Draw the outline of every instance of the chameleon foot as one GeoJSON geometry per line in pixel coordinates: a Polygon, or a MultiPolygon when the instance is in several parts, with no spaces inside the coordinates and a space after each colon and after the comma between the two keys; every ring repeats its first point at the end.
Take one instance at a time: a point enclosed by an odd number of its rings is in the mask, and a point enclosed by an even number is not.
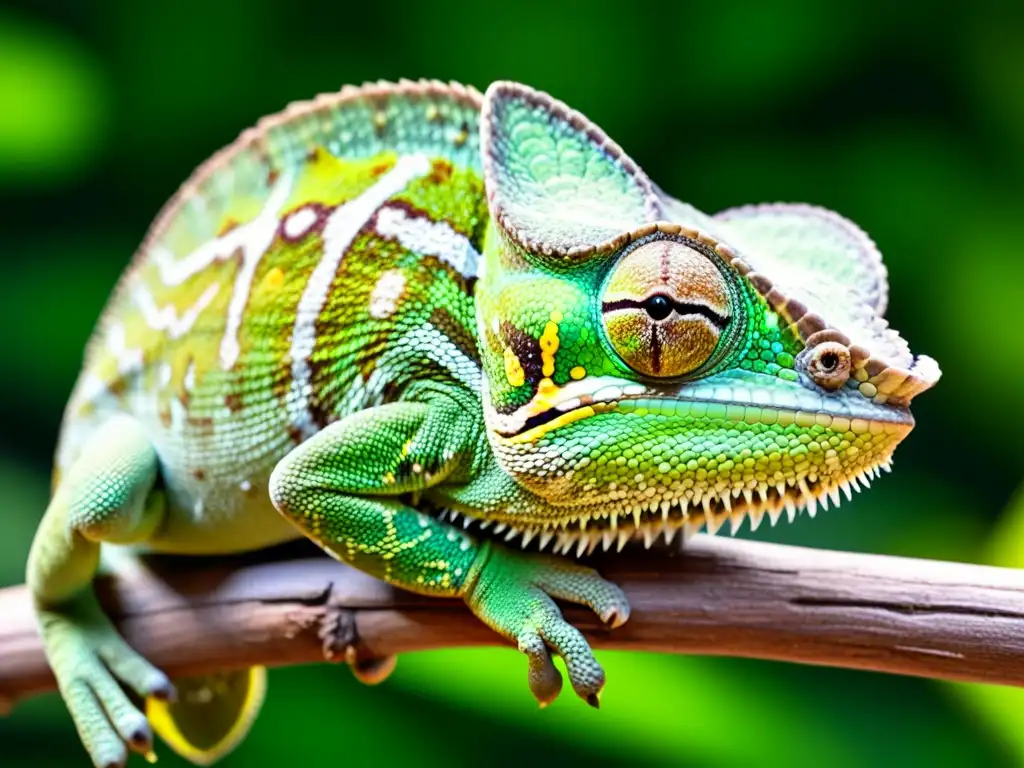
{"type": "Polygon", "coordinates": [[[620,588],[599,576],[594,570],[555,558],[516,553],[491,544],[485,544],[475,566],[477,576],[466,594],[466,602],[483,621],[500,633],[516,642],[529,661],[528,685],[542,707],[554,700],[561,690],[562,680],[552,661],[551,652],[563,657],[571,685],[579,696],[596,708],[605,680],[604,672],[582,634],[564,619],[552,597],[587,605],[606,623],[615,628],[628,620],[629,603],[620,588]]]}
{"type": "Polygon", "coordinates": [[[37,614],[46,652],[62,695],[68,707],[84,745],[97,768],[112,768],[125,765],[129,749],[148,757],[152,756],[152,732],[146,718],[129,698],[121,684],[142,698],[150,696],[166,700],[174,697],[174,689],[169,679],[132,649],[120,636],[89,591],[58,609],[40,608],[37,614]]]}

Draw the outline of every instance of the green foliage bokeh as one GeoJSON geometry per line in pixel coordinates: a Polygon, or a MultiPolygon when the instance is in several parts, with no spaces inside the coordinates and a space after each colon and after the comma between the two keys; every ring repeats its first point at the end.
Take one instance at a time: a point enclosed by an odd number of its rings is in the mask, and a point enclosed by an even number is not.
{"type": "MultiPolygon", "coordinates": [[[[945,378],[914,405],[919,426],[896,455],[895,472],[849,506],[764,533],[761,538],[826,547],[1024,566],[1024,500],[1010,505],[1024,462],[1024,412],[1018,406],[1024,363],[1019,317],[1024,257],[1024,6],[939,1],[929,4],[801,0],[785,3],[516,2],[511,4],[394,2],[349,4],[293,0],[48,3],[19,0],[0,10],[0,321],[6,346],[0,360],[0,585],[20,582],[29,541],[46,502],[50,453],[85,341],[112,285],[159,207],[198,163],[259,117],[295,100],[364,80],[431,77],[485,85],[509,77],[548,91],[592,117],[668,191],[706,210],[770,200],[806,201],[834,208],[861,224],[883,248],[892,284],[890,319],[916,350],[938,358],[945,378]]],[[[1024,695],[1016,691],[743,660],[604,653],[609,682],[599,713],[566,695],[550,709],[539,712],[527,692],[525,662],[511,649],[410,654],[382,687],[363,688],[340,666],[272,670],[268,702],[249,739],[223,765],[496,765],[564,763],[709,766],[1024,765],[1024,695]]],[[[86,760],[59,700],[53,695],[26,702],[0,724],[3,766],[81,765],[86,760]]],[[[161,748],[161,766],[183,764],[161,748]]]]}

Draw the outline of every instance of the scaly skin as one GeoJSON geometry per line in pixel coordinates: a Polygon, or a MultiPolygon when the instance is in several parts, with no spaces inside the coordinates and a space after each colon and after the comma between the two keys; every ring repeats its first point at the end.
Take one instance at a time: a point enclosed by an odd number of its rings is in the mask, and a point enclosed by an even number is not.
{"type": "MultiPolygon", "coordinates": [[[[146,696],[149,721],[173,748],[200,764],[228,752],[248,728],[263,698],[263,670],[180,681],[177,703],[168,680],[126,645],[97,607],[90,587],[100,553],[116,544],[185,555],[252,550],[305,534],[338,559],[408,590],[464,598],[475,613],[529,656],[529,686],[543,705],[562,687],[550,653],[564,657],[573,690],[595,706],[605,678],[582,635],[563,620],[553,598],[584,603],[613,627],[628,619],[628,603],[619,588],[566,558],[507,549],[491,533],[536,549],[579,553],[685,531],[770,518],[833,501],[879,469],[912,426],[908,402],[939,379],[935,362],[912,354],[885,322],[886,278],[878,251],[864,233],[837,214],[806,206],[782,205],[735,209],[710,217],[666,195],[595,126],[560,103],[522,86],[497,82],[484,97],[471,89],[429,82],[349,88],[266,119],[200,168],[159,216],[103,315],[65,415],[52,500],[33,545],[28,568],[46,648],[65,700],[95,764],[121,765],[130,749],[150,754],[151,730],[117,683],[146,696]]],[[[357,670],[369,682],[387,675],[387,661],[357,670]]]]}

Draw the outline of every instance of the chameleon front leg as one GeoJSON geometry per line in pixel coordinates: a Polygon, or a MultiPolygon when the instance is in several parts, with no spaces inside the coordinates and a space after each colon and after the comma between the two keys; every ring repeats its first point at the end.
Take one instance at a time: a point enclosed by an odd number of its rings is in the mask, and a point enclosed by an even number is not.
{"type": "Polygon", "coordinates": [[[552,651],[563,657],[574,690],[595,707],[605,676],[581,633],[565,621],[551,596],[589,605],[602,619],[616,625],[628,617],[628,604],[621,590],[590,569],[555,558],[523,554],[475,537],[403,504],[396,496],[467,480],[481,447],[479,416],[442,395],[425,402],[397,402],[362,411],[331,425],[295,449],[277,465],[269,483],[273,504],[313,540],[338,559],[407,590],[429,595],[463,598],[478,617],[512,641],[529,657],[529,687],[543,706],[559,694],[562,679],[551,660],[552,651]]]}
{"type": "Polygon", "coordinates": [[[157,474],[157,456],[136,421],[129,416],[114,416],[90,439],[78,460],[60,481],[34,539],[27,566],[27,582],[36,603],[36,613],[45,651],[62,694],[85,746],[97,767],[123,765],[127,757],[126,742],[133,750],[149,755],[152,749],[152,734],[146,719],[122,689],[122,684],[141,697],[171,698],[174,689],[167,677],[131,648],[116,631],[98,603],[91,584],[98,565],[101,542],[131,543],[145,540],[161,522],[164,512],[162,495],[151,493],[157,474]]]}

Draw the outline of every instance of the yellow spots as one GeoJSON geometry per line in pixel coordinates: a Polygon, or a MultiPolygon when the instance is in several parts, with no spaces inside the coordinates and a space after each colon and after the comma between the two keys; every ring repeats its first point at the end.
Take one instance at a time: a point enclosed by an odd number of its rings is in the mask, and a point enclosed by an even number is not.
{"type": "Polygon", "coordinates": [[[574,366],[570,371],[570,377],[575,380],[580,380],[586,376],[586,371],[584,367],[580,366],[574,366]]]}
{"type": "Polygon", "coordinates": [[[440,116],[440,112],[436,105],[430,103],[426,108],[426,119],[430,122],[437,120],[440,116]]]}
{"type": "Polygon", "coordinates": [[[542,364],[542,372],[545,377],[553,376],[555,367],[554,362],[555,355],[559,347],[558,325],[564,317],[561,312],[555,310],[551,312],[549,321],[546,325],[539,342],[541,350],[542,364]]]}
{"type": "Polygon", "coordinates": [[[295,182],[288,199],[283,206],[283,210],[299,209],[314,202],[328,208],[357,197],[374,184],[380,175],[392,167],[398,156],[392,152],[384,152],[368,158],[338,158],[323,146],[317,145],[306,155],[306,163],[295,182]]]}
{"type": "Polygon", "coordinates": [[[538,403],[543,404],[543,411],[553,406],[553,402],[561,389],[549,378],[544,378],[539,382],[535,399],[538,403]]]}
{"type": "Polygon", "coordinates": [[[383,131],[386,126],[387,126],[388,120],[386,113],[378,110],[374,113],[373,120],[375,128],[379,131],[383,131]]]}
{"type": "Polygon", "coordinates": [[[261,289],[267,291],[275,291],[281,288],[284,283],[284,271],[279,267],[275,266],[267,272],[262,281],[261,285],[261,289]]]}
{"type": "Polygon", "coordinates": [[[233,217],[227,216],[222,220],[221,224],[216,233],[216,237],[222,237],[234,229],[239,226],[239,221],[233,217]]]}
{"type": "Polygon", "coordinates": [[[506,347],[504,351],[504,363],[506,378],[511,386],[516,387],[523,385],[525,381],[525,373],[519,360],[515,353],[510,347],[506,347]]]}

